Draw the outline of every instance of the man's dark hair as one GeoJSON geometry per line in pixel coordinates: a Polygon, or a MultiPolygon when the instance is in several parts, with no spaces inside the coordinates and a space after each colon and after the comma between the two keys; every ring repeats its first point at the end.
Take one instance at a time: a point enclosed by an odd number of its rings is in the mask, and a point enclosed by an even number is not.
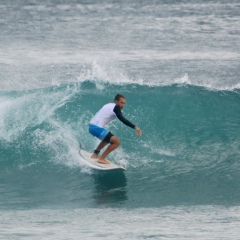
{"type": "Polygon", "coordinates": [[[119,101],[121,98],[126,99],[123,95],[119,94],[117,94],[114,99],[114,101],[119,101]]]}

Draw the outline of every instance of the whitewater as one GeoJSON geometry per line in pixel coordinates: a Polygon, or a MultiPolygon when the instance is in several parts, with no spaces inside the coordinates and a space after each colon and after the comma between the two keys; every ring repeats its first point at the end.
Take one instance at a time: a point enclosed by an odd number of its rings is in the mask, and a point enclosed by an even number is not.
{"type": "Polygon", "coordinates": [[[29,0],[9,2],[2,0],[0,4],[0,146],[0,239],[181,239],[238,239],[240,215],[240,127],[240,3],[234,0],[188,1],[107,1],[103,2],[89,1],[41,1],[29,0]],[[79,158],[78,152],[80,144],[84,150],[92,152],[100,141],[88,134],[88,122],[105,103],[112,102],[117,92],[126,96],[126,105],[123,110],[123,115],[143,130],[142,136],[138,137],[132,129],[115,120],[108,127],[121,141],[120,147],[109,156],[109,160],[126,167],[126,172],[101,173],[88,168],[79,158]]]}

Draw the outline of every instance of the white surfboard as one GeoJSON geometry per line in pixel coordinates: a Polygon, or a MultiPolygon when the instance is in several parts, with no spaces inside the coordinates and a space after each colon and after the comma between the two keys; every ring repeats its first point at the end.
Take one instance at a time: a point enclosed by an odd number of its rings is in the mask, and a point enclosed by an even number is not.
{"type": "Polygon", "coordinates": [[[97,159],[95,158],[91,158],[92,153],[87,152],[83,150],[79,150],[79,154],[84,162],[85,164],[94,169],[101,170],[127,170],[123,167],[113,163],[108,160],[110,163],[111,164],[106,164],[98,163],[97,159]]]}

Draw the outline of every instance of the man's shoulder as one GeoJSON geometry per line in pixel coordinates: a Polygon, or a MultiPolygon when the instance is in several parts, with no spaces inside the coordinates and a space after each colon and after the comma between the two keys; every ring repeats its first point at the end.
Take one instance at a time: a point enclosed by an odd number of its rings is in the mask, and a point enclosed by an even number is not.
{"type": "Polygon", "coordinates": [[[115,104],[114,109],[113,107],[113,111],[115,112],[115,114],[119,115],[117,114],[121,114],[121,110],[119,106],[115,104]]]}
{"type": "Polygon", "coordinates": [[[117,105],[114,103],[108,103],[108,105],[113,106],[117,105]]]}
{"type": "Polygon", "coordinates": [[[115,103],[108,103],[104,105],[103,108],[105,108],[114,109],[116,105],[115,103]]]}
{"type": "Polygon", "coordinates": [[[104,105],[103,106],[101,109],[101,111],[114,111],[116,104],[114,103],[108,103],[104,105]]]}

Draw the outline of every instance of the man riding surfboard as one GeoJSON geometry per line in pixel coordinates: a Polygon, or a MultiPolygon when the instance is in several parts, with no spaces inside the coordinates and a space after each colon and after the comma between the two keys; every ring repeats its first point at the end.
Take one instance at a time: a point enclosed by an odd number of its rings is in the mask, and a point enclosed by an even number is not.
{"type": "Polygon", "coordinates": [[[126,125],[136,130],[137,135],[141,136],[143,134],[142,133],[141,129],[137,126],[131,123],[130,121],[123,117],[121,110],[122,110],[126,103],[126,99],[123,95],[119,94],[117,94],[114,99],[114,103],[109,103],[104,105],[95,115],[92,119],[91,119],[89,127],[89,132],[94,136],[101,140],[100,144],[98,146],[94,152],[92,156],[92,158],[98,158],[98,162],[101,163],[105,164],[109,164],[109,161],[105,159],[107,155],[114,150],[120,145],[120,140],[109,131],[106,128],[109,123],[117,117],[118,119],[126,125]],[[100,154],[99,156],[100,151],[108,144],[110,144],[100,157],[100,154]]]}

